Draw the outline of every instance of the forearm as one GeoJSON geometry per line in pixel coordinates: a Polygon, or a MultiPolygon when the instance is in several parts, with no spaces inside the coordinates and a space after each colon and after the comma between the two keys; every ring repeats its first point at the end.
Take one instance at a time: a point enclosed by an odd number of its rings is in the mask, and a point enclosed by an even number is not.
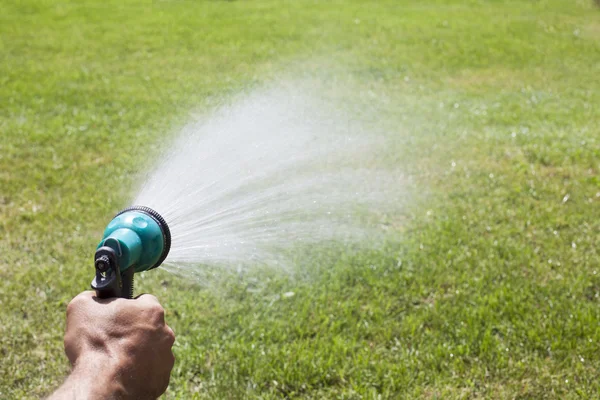
{"type": "Polygon", "coordinates": [[[116,375],[109,361],[99,358],[89,358],[85,360],[80,360],[62,386],[54,392],[47,400],[120,400],[126,398],[124,389],[119,383],[116,375]]]}

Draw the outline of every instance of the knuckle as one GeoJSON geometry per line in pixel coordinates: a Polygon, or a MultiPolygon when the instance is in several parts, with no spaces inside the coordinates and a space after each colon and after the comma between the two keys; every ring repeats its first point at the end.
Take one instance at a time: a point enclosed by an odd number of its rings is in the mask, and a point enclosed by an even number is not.
{"type": "Polygon", "coordinates": [[[165,324],[165,312],[163,308],[159,305],[150,305],[152,306],[147,306],[142,309],[138,316],[139,320],[148,323],[152,328],[158,332],[160,332],[160,330],[165,324]]]}
{"type": "Polygon", "coordinates": [[[165,315],[165,311],[163,307],[160,305],[158,304],[154,306],[153,305],[152,309],[157,315],[161,315],[163,316],[165,315]]]}
{"type": "Polygon", "coordinates": [[[73,314],[75,312],[80,308],[82,307],[85,302],[85,298],[81,295],[79,295],[75,297],[68,303],[67,308],[67,315],[73,314]]]}
{"type": "Polygon", "coordinates": [[[175,333],[174,332],[171,328],[167,326],[166,329],[166,333],[165,335],[170,346],[172,346],[174,343],[176,339],[175,333]]]}
{"type": "Polygon", "coordinates": [[[165,311],[163,307],[159,304],[151,305],[148,309],[149,313],[155,318],[159,320],[164,320],[165,315],[165,311]]]}
{"type": "Polygon", "coordinates": [[[149,294],[144,294],[140,296],[139,296],[137,300],[139,302],[141,302],[151,304],[159,304],[158,298],[153,295],[149,294]]]}
{"type": "Polygon", "coordinates": [[[75,299],[72,299],[68,304],[66,310],[67,315],[71,315],[77,309],[77,305],[75,299]]]}

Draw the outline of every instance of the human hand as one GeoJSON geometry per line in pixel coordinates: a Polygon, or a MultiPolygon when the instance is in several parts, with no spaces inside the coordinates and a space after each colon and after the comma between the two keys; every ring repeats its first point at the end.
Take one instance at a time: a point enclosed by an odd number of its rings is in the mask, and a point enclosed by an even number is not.
{"type": "Polygon", "coordinates": [[[94,292],[86,291],[74,298],[67,307],[67,326],[65,336],[65,352],[73,367],[73,372],[64,386],[70,387],[71,398],[102,399],[155,399],[166,391],[174,363],[174,356],[171,349],[175,339],[173,331],[165,323],[164,310],[155,297],[151,295],[143,295],[134,300],[121,298],[101,299],[96,297],[94,292]]]}

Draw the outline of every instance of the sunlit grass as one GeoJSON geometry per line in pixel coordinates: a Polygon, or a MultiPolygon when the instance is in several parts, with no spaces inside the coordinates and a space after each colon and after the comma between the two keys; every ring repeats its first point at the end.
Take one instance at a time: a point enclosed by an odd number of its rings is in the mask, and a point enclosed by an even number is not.
{"type": "Polygon", "coordinates": [[[299,260],[307,274],[265,274],[257,284],[249,278],[199,286],[161,271],[140,276],[138,289],[157,294],[168,310],[168,320],[177,333],[177,362],[167,398],[458,398],[595,398],[599,390],[600,196],[600,12],[591,1],[438,1],[243,1],[72,2],[0,1],[0,379],[0,398],[37,398],[58,385],[69,369],[62,353],[63,316],[67,302],[92,281],[92,250],[111,214],[127,204],[139,173],[168,142],[164,140],[197,113],[208,112],[217,102],[276,78],[305,80],[343,106],[356,107],[372,117],[373,128],[388,132],[390,150],[385,161],[406,170],[409,200],[403,213],[381,216],[390,238],[376,250],[355,252],[340,248],[299,260]]]}

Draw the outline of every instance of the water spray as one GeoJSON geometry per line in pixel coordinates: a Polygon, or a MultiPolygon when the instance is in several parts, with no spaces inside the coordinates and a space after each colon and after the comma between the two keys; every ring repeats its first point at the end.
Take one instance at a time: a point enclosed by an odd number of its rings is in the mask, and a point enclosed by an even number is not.
{"type": "Polygon", "coordinates": [[[256,91],[188,125],[168,144],[153,170],[135,181],[141,183],[131,204],[144,205],[124,209],[108,224],[95,255],[95,278],[92,285],[100,297],[132,297],[134,273],[161,267],[165,270],[206,286],[230,275],[234,280],[258,267],[292,271],[303,266],[296,255],[335,243],[353,251],[366,246],[378,246],[383,240],[387,224],[398,222],[393,217],[408,197],[402,172],[388,166],[390,147],[385,135],[371,128],[370,118],[365,121],[369,129],[363,127],[361,113],[347,111],[302,92],[307,88],[291,85],[256,91]]]}
{"type": "Polygon", "coordinates": [[[134,273],[156,268],[162,264],[169,252],[171,245],[171,235],[169,227],[163,217],[151,208],[140,206],[132,206],[121,211],[108,223],[95,254],[95,277],[91,285],[96,291],[98,297],[103,298],[119,297],[126,298],[133,298],[134,273]]]}

